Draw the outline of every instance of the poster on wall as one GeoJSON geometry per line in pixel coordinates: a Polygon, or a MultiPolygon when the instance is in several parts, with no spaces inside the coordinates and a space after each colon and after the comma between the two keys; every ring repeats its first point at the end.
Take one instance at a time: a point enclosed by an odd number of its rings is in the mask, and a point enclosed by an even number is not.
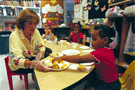
{"type": "Polygon", "coordinates": [[[75,12],[74,18],[75,17],[76,18],[80,18],[80,11],[79,11],[75,12]]]}
{"type": "Polygon", "coordinates": [[[42,23],[43,27],[42,25],[43,28],[46,24],[48,24],[52,27],[57,27],[63,23],[64,22],[63,18],[64,14],[64,9],[63,11],[64,5],[63,7],[64,3],[63,0],[42,0],[41,7],[42,5],[42,20],[43,18],[42,23]]]}
{"type": "Polygon", "coordinates": [[[89,19],[94,18],[105,18],[105,12],[107,11],[108,5],[108,0],[88,0],[88,6],[87,4],[88,14],[89,14],[88,17],[89,19]]]}
{"type": "Polygon", "coordinates": [[[85,10],[84,13],[84,20],[88,20],[88,10],[85,10]]]}
{"type": "Polygon", "coordinates": [[[77,12],[75,11],[80,11],[80,4],[78,4],[74,6],[74,11],[77,12]]]}

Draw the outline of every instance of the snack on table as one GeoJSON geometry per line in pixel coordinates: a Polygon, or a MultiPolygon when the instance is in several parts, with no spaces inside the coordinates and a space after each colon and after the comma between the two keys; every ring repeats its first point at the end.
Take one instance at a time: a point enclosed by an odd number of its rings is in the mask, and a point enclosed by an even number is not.
{"type": "Polygon", "coordinates": [[[65,63],[64,62],[64,60],[60,61],[61,64],[65,63]]]}
{"type": "Polygon", "coordinates": [[[69,62],[67,62],[63,60],[61,61],[57,60],[53,62],[52,61],[53,59],[52,58],[50,59],[45,61],[45,63],[48,67],[49,68],[52,70],[57,71],[63,70],[67,68],[69,66],[69,62]]]}
{"type": "Polygon", "coordinates": [[[55,61],[55,63],[54,61],[52,68],[53,66],[53,69],[57,70],[61,69],[60,68],[58,64],[59,63],[55,61]]]}
{"type": "Polygon", "coordinates": [[[59,56],[59,53],[56,53],[57,56],[59,56]]]}
{"type": "Polygon", "coordinates": [[[63,44],[64,45],[66,45],[68,43],[64,41],[63,44]]]}
{"type": "Polygon", "coordinates": [[[86,68],[86,66],[84,65],[79,64],[77,68],[81,70],[85,70],[86,68]]]}
{"type": "Polygon", "coordinates": [[[68,65],[67,64],[63,64],[61,67],[61,69],[65,69],[68,65]]]}
{"type": "Polygon", "coordinates": [[[49,59],[49,62],[52,63],[52,59],[49,59]]]}
{"type": "Polygon", "coordinates": [[[50,56],[54,57],[58,57],[62,55],[59,53],[51,53],[50,56]]]}

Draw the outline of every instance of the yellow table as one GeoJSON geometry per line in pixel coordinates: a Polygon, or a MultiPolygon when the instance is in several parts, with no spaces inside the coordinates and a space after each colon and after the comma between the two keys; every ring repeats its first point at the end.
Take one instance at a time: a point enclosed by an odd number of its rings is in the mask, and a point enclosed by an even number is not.
{"type": "MultiPolygon", "coordinates": [[[[79,81],[88,75],[95,67],[96,66],[92,65],[90,71],[88,72],[81,71],[77,70],[73,70],[69,68],[65,70],[61,71],[54,71],[46,72],[35,70],[34,70],[37,82],[40,89],[41,90],[61,90],[69,86],[70,86],[75,83],[79,81]]],[[[54,42],[50,42],[52,43],[46,43],[45,45],[50,48],[51,48],[53,52],[51,53],[60,52],[67,49],[72,49],[72,45],[59,45],[61,44],[55,45],[54,42]]],[[[80,52],[80,55],[84,55],[89,54],[89,52],[85,52],[85,54],[79,47],[84,45],[79,44],[76,49],[77,50],[81,51],[80,52]]],[[[43,60],[47,60],[51,58],[49,55],[48,57],[43,60]]],[[[72,64],[74,63],[69,63],[72,64]]]]}

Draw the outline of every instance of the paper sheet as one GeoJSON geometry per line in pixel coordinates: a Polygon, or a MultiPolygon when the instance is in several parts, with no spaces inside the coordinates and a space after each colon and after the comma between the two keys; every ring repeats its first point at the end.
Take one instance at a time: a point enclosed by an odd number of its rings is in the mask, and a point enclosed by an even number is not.
{"type": "Polygon", "coordinates": [[[88,20],[88,10],[85,10],[84,13],[84,20],[88,20]]]}
{"type": "Polygon", "coordinates": [[[50,10],[50,5],[48,4],[46,5],[42,8],[42,12],[43,14],[47,14],[50,10]]]}
{"type": "Polygon", "coordinates": [[[56,12],[56,6],[50,6],[50,12],[56,12]]]}
{"type": "Polygon", "coordinates": [[[80,12],[78,11],[76,12],[75,13],[75,18],[80,18],[80,12]]]}
{"type": "Polygon", "coordinates": [[[76,11],[80,11],[80,4],[78,4],[74,6],[75,10],[76,11]]]}
{"type": "Polygon", "coordinates": [[[42,22],[45,23],[46,22],[46,18],[43,18],[42,22]]]}

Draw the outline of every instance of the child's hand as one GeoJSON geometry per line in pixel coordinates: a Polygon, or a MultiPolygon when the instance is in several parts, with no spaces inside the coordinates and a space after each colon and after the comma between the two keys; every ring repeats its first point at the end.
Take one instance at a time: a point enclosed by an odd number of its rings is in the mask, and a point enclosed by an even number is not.
{"type": "Polygon", "coordinates": [[[62,60],[62,58],[61,57],[57,57],[53,59],[52,62],[53,63],[56,61],[61,62],[62,60]]]}
{"type": "Polygon", "coordinates": [[[51,34],[52,34],[52,31],[50,30],[47,31],[51,34]]]}
{"type": "Polygon", "coordinates": [[[70,34],[71,37],[75,32],[76,31],[71,31],[70,34]]]}
{"type": "Polygon", "coordinates": [[[76,29],[75,34],[78,34],[79,31],[77,30],[76,29]]]}
{"type": "Polygon", "coordinates": [[[50,33],[46,30],[45,29],[45,34],[49,35],[48,34],[50,33]]]}

